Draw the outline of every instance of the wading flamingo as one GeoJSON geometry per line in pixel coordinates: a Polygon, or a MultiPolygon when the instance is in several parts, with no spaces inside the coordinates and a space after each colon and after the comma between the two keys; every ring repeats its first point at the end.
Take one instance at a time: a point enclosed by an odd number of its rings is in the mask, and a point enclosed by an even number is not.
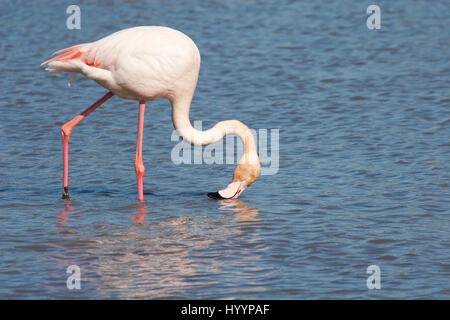
{"type": "Polygon", "coordinates": [[[139,101],[139,111],[135,163],[139,202],[143,200],[143,179],[145,170],[142,158],[142,143],[145,107],[145,102],[167,97],[172,106],[172,122],[180,137],[192,145],[201,146],[212,144],[230,134],[236,135],[243,141],[244,151],[234,171],[232,182],[224,189],[217,192],[208,193],[209,198],[226,199],[236,198],[251,184],[257,179],[260,173],[260,163],[254,138],[248,127],[238,120],[221,121],[209,130],[200,131],[192,127],[189,118],[190,105],[196,86],[200,65],[200,54],[194,42],[186,35],[176,30],[167,27],[153,26],[143,26],[121,30],[94,42],[81,44],[57,51],[58,55],[40,64],[48,64],[47,72],[77,72],[95,81],[109,91],[98,101],[61,127],[61,133],[63,149],[63,186],[62,197],[68,199],[68,144],[72,128],[88,115],[115,94],[123,98],[139,101]]]}

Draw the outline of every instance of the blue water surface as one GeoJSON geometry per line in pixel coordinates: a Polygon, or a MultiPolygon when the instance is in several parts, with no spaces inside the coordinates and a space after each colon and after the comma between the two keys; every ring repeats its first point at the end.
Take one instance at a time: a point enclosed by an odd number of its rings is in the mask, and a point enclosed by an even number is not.
{"type": "Polygon", "coordinates": [[[0,299],[147,299],[164,298],[223,299],[450,299],[449,224],[450,98],[449,1],[376,1],[381,10],[381,29],[368,30],[366,9],[372,1],[80,1],[81,30],[68,30],[66,9],[73,1],[3,1],[0,8],[0,117],[0,299]],[[190,117],[192,122],[201,120],[204,130],[225,119],[239,119],[255,130],[279,131],[279,140],[268,149],[280,158],[277,174],[263,175],[236,201],[217,201],[207,198],[205,193],[225,187],[231,179],[235,164],[175,164],[170,157],[179,140],[173,141],[170,104],[166,99],[147,103],[144,133],[145,203],[138,203],[134,169],[138,103],[114,97],[74,128],[70,142],[70,200],[61,200],[62,158],[59,128],[107,92],[102,86],[80,76],[68,89],[68,76],[48,74],[40,65],[52,52],[75,44],[93,41],[121,29],[139,25],[164,25],[180,30],[195,40],[203,59],[190,117]],[[69,265],[78,265],[81,271],[81,289],[69,290],[66,284],[69,265]],[[368,289],[366,282],[369,265],[378,265],[381,273],[381,289],[368,289]]]}

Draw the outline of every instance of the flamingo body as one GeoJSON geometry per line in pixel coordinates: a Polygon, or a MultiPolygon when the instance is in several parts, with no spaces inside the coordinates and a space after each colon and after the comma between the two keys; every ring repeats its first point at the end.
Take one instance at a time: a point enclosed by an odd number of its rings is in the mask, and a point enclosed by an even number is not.
{"type": "Polygon", "coordinates": [[[200,53],[194,42],[187,36],[179,31],[167,27],[155,26],[142,26],[119,31],[94,42],[81,44],[57,51],[58,55],[41,64],[48,64],[47,72],[77,72],[95,81],[110,91],[106,95],[76,117],[62,126],[61,131],[63,146],[63,198],[68,198],[68,143],[71,131],[80,121],[115,94],[123,98],[139,101],[139,118],[135,165],[138,188],[139,200],[143,201],[143,179],[145,170],[142,160],[142,137],[145,102],[167,97],[172,105],[172,119],[176,130],[182,138],[193,145],[207,145],[215,142],[230,134],[238,135],[244,143],[244,152],[235,169],[232,182],[225,189],[207,195],[213,198],[236,198],[251,184],[256,180],[260,172],[260,164],[254,139],[248,127],[236,119],[219,122],[211,129],[204,131],[194,129],[189,120],[190,104],[196,87],[200,65],[200,53]]]}
{"type": "Polygon", "coordinates": [[[193,94],[196,86],[200,64],[200,53],[194,42],[186,35],[176,30],[167,27],[153,26],[141,26],[118,31],[97,41],[74,46],[61,55],[49,60],[48,72],[78,72],[95,81],[113,93],[125,99],[150,101],[162,98],[170,98],[176,94],[193,94]]]}

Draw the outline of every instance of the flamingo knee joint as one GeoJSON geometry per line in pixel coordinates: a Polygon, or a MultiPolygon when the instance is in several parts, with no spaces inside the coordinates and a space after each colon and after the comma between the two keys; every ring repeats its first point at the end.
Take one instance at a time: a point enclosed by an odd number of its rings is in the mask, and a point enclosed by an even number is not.
{"type": "Polygon", "coordinates": [[[145,168],[142,162],[135,162],[135,170],[137,175],[140,176],[144,176],[145,172],[145,168]]]}

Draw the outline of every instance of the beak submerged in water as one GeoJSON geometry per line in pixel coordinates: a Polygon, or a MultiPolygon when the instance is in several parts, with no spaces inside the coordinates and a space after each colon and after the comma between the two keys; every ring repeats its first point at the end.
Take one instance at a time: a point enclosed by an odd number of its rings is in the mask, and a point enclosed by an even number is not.
{"type": "Polygon", "coordinates": [[[217,192],[212,192],[207,194],[209,198],[216,199],[236,199],[242,192],[245,188],[244,183],[240,182],[232,182],[224,189],[217,192]]]}
{"type": "Polygon", "coordinates": [[[219,193],[220,192],[209,192],[211,193],[207,193],[207,195],[208,197],[213,199],[218,200],[226,199],[227,198],[223,198],[219,193]]]}
{"type": "Polygon", "coordinates": [[[256,164],[238,164],[234,172],[233,177],[233,181],[224,189],[217,192],[207,193],[208,197],[215,199],[237,199],[241,193],[257,179],[260,173],[260,165],[259,158],[256,164]]]}

